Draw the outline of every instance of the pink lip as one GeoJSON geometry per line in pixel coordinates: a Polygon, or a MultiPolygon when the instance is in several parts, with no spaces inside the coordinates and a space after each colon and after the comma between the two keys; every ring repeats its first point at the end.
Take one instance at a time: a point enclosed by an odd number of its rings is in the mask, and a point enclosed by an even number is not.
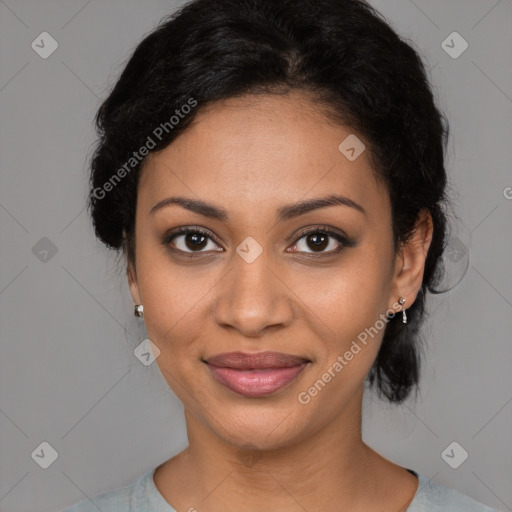
{"type": "Polygon", "coordinates": [[[250,397],[258,397],[270,395],[287,385],[298,376],[310,361],[301,357],[275,352],[265,352],[250,354],[239,352],[233,352],[210,357],[205,361],[214,378],[229,389],[243,396],[250,397]]]}

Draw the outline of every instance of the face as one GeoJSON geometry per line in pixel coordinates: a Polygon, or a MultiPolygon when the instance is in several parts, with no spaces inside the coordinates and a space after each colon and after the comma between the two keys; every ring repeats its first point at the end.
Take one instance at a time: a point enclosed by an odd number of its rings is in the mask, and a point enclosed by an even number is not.
{"type": "Polygon", "coordinates": [[[330,123],[306,96],[295,93],[281,96],[249,96],[220,102],[199,112],[193,124],[167,148],[148,157],[140,177],[136,214],[135,244],[136,266],[129,271],[130,289],[135,302],[143,305],[148,337],[161,352],[156,361],[165,379],[184,405],[187,416],[230,443],[242,446],[248,442],[260,448],[283,446],[321,429],[351,408],[361,395],[364,380],[376,357],[384,331],[384,313],[402,308],[395,306],[400,296],[407,297],[406,308],[415,300],[414,289],[420,286],[425,252],[394,254],[389,196],[384,186],[377,181],[365,151],[352,162],[337,148],[352,131],[330,123]],[[277,352],[296,357],[288,360],[273,356],[262,360],[232,357],[217,362],[212,357],[231,352],[256,353],[277,352]],[[312,202],[336,196],[344,198],[330,204],[312,202]],[[402,269],[405,263],[415,272],[407,279],[402,269]]]}

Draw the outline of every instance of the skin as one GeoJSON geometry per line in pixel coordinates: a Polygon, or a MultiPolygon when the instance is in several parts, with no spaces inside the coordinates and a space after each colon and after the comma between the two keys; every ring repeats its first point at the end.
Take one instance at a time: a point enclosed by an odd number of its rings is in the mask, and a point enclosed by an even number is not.
{"type": "Polygon", "coordinates": [[[153,478],[162,496],[178,511],[275,510],[286,511],[397,511],[404,510],[417,490],[418,480],[404,469],[379,455],[361,440],[361,421],[364,380],[377,355],[384,328],[307,404],[299,403],[298,394],[309,389],[365,329],[376,324],[380,314],[397,309],[398,298],[405,297],[405,308],[412,306],[422,282],[425,260],[432,236],[432,221],[427,212],[421,212],[411,241],[395,254],[392,237],[391,209],[387,190],[376,178],[366,151],[351,163],[337,147],[353,131],[329,121],[303,92],[283,95],[247,96],[220,102],[199,111],[192,125],[164,150],[148,155],[139,182],[135,228],[136,265],[128,265],[128,278],[133,301],[144,306],[144,320],[149,337],[161,353],[155,361],[167,382],[184,405],[189,447],[158,467],[153,478]],[[202,360],[216,354],[233,351],[258,352],[267,350],[289,353],[312,360],[297,379],[270,397],[256,398],[241,397],[215,381],[202,360]],[[334,193],[348,197],[362,206],[366,214],[345,205],[323,207],[278,223],[275,212],[286,204],[327,196],[334,193]],[[225,209],[229,220],[211,219],[174,204],[149,212],[156,203],[173,195],[199,199],[225,209]],[[357,244],[333,253],[341,244],[332,237],[319,250],[299,231],[326,226],[342,231],[357,244]],[[216,237],[194,251],[188,235],[180,235],[166,246],[162,242],[167,231],[180,226],[202,227],[216,237]],[[250,235],[264,251],[250,264],[235,250],[250,235]],[[252,463],[244,463],[242,455],[253,455],[252,463]],[[169,245],[187,252],[171,253],[169,245]]]}

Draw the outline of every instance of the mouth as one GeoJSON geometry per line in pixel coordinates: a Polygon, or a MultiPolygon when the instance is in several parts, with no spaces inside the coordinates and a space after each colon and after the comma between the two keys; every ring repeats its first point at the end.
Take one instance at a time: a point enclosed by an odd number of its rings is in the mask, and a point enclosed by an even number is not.
{"type": "Polygon", "coordinates": [[[254,398],[268,396],[282,389],[296,379],[311,361],[306,358],[283,353],[268,352],[252,353],[234,352],[215,355],[203,360],[213,377],[222,385],[241,396],[254,398]]]}

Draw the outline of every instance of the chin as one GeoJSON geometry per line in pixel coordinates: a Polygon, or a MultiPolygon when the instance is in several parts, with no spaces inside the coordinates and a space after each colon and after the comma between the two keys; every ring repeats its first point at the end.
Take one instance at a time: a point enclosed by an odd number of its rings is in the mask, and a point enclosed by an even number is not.
{"type": "MultiPolygon", "coordinates": [[[[252,406],[245,407],[235,406],[228,406],[224,403],[222,417],[218,423],[211,423],[209,415],[207,418],[211,429],[216,431],[217,435],[227,442],[240,448],[249,447],[262,451],[282,448],[293,444],[306,436],[307,425],[303,423],[307,418],[302,410],[287,409],[281,405],[265,406],[260,403],[260,407],[252,406]]],[[[289,400],[294,401],[293,397],[289,400]]]]}

